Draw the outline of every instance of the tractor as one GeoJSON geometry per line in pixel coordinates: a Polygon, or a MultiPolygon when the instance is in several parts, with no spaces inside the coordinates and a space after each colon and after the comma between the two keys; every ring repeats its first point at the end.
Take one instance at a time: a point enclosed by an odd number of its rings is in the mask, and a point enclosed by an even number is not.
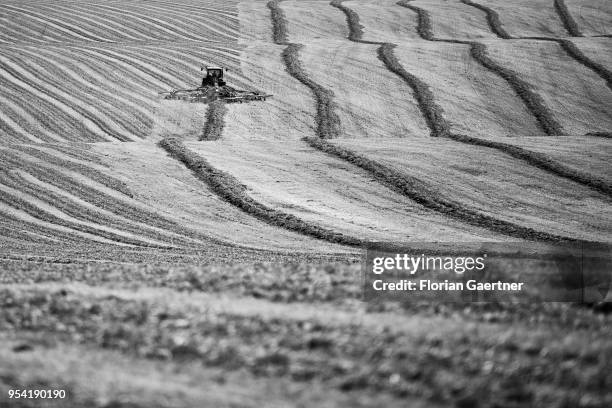
{"type": "Polygon", "coordinates": [[[192,102],[208,103],[217,100],[221,100],[227,103],[240,103],[252,101],[264,101],[272,95],[256,91],[252,91],[238,90],[226,84],[225,76],[226,68],[215,66],[205,66],[200,69],[206,71],[206,75],[203,79],[200,87],[193,89],[182,89],[159,93],[167,100],[182,100],[192,102]]]}

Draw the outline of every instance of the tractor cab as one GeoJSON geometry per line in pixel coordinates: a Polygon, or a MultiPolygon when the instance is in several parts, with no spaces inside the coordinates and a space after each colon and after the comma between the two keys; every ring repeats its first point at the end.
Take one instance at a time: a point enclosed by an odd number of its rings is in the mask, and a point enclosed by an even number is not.
{"type": "Polygon", "coordinates": [[[217,87],[226,85],[226,81],[224,79],[224,73],[225,69],[221,67],[211,66],[207,66],[201,69],[203,70],[206,69],[206,75],[202,81],[202,87],[212,86],[217,87]]]}

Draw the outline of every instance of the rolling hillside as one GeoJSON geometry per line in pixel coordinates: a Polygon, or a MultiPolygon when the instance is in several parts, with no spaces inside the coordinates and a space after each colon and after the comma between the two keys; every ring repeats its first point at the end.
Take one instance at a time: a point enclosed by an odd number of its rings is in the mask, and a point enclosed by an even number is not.
{"type": "Polygon", "coordinates": [[[362,303],[361,247],[370,242],[395,244],[432,241],[452,250],[486,241],[553,243],[612,242],[612,23],[612,2],[600,0],[380,0],[320,1],[268,0],[36,1],[0,0],[0,366],[0,407],[38,407],[42,401],[9,399],[8,389],[66,389],[68,400],[45,401],[49,407],[302,407],[571,406],[610,407],[612,354],[609,304],[540,303],[536,297],[524,303],[362,303]],[[204,65],[226,66],[229,85],[274,94],[267,101],[241,104],[203,104],[164,100],[160,92],[199,86],[204,65]]]}

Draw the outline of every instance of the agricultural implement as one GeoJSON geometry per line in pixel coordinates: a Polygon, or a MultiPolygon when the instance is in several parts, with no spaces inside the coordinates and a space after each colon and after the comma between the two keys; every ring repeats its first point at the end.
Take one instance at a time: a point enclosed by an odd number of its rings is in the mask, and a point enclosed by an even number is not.
{"type": "Polygon", "coordinates": [[[159,93],[167,100],[182,100],[197,103],[208,103],[217,100],[221,100],[227,103],[240,103],[254,101],[264,101],[272,95],[254,91],[239,90],[227,85],[224,76],[226,69],[221,67],[208,66],[201,69],[206,69],[206,75],[203,79],[200,87],[193,89],[183,89],[159,93]]]}

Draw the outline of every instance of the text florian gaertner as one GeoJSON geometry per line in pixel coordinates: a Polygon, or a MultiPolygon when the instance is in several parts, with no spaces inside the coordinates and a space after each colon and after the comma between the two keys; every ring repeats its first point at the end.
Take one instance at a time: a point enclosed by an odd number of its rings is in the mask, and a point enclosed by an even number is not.
{"type": "Polygon", "coordinates": [[[372,290],[377,291],[424,291],[431,292],[442,291],[446,292],[453,291],[522,291],[524,282],[491,281],[475,278],[479,276],[484,277],[486,255],[478,257],[455,257],[427,256],[423,254],[416,256],[405,254],[395,254],[395,256],[381,256],[372,258],[372,273],[376,276],[371,280],[372,290]],[[418,272],[454,272],[456,279],[446,279],[418,278],[418,272]]]}

